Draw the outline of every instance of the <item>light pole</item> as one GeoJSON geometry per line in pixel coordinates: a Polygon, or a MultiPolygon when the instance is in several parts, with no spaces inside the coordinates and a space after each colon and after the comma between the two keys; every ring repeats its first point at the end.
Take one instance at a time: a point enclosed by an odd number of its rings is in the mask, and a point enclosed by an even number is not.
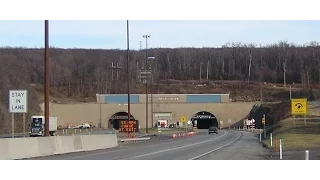
{"type": "Polygon", "coordinates": [[[147,72],[148,56],[148,38],[150,38],[150,35],[143,35],[142,37],[146,39],[146,54],[145,67],[146,83],[145,81],[146,85],[146,133],[150,132],[148,130],[148,85],[147,72]]]}
{"type": "MultiPolygon", "coordinates": [[[[128,123],[127,123],[128,125],[131,117],[130,106],[130,75],[129,60],[129,20],[127,20],[127,81],[128,85],[127,83],[128,88],[127,86],[128,90],[127,88],[128,98],[128,123]]],[[[130,135],[128,132],[128,139],[130,135]]]]}
{"type": "Polygon", "coordinates": [[[45,136],[49,136],[49,24],[48,20],[45,20],[45,84],[44,82],[45,86],[45,106],[45,136]]]}
{"type": "MultiPolygon", "coordinates": [[[[154,120],[153,105],[153,68],[152,66],[153,64],[151,60],[150,70],[151,72],[151,81],[150,85],[151,95],[151,116],[152,114],[151,122],[152,128],[154,124],[154,120]]],[[[148,59],[153,60],[156,58],[154,57],[148,57],[148,59]]]]}

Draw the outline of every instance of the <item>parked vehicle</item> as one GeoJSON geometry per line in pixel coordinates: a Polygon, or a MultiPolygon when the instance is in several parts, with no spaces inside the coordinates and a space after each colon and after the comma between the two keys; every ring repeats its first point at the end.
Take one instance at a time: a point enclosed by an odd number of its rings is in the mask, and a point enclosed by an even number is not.
{"type": "Polygon", "coordinates": [[[83,123],[77,126],[74,126],[73,129],[87,129],[91,128],[91,125],[88,123],[83,123]]]}

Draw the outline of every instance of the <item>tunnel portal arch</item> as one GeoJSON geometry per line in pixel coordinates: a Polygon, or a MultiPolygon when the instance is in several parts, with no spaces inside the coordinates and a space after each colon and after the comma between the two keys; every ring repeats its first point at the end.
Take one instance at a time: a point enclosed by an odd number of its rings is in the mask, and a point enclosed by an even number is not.
{"type": "Polygon", "coordinates": [[[205,111],[199,111],[201,112],[197,112],[191,119],[193,126],[198,128],[199,129],[207,129],[211,126],[214,126],[218,127],[218,121],[216,117],[216,116],[209,112],[205,111]]]}
{"type": "MultiPolygon", "coordinates": [[[[108,123],[108,128],[114,128],[115,130],[119,130],[119,121],[122,120],[128,120],[128,113],[123,111],[119,111],[121,112],[118,112],[112,115],[109,120],[108,123]]],[[[130,120],[136,120],[132,114],[130,114],[130,120]]]]}

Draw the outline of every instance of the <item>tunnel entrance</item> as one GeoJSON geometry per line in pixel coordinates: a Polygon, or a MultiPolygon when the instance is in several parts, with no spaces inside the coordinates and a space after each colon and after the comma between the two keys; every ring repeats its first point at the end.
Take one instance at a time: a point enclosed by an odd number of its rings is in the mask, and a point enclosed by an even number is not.
{"type": "Polygon", "coordinates": [[[206,111],[202,111],[197,113],[192,117],[192,119],[191,120],[194,127],[197,127],[199,129],[207,129],[211,126],[215,126],[218,127],[218,122],[216,118],[212,113],[206,111]]]}
{"type": "MultiPolygon", "coordinates": [[[[115,129],[115,130],[119,130],[119,124],[121,120],[128,120],[128,113],[126,112],[118,112],[116,113],[110,117],[108,125],[109,128],[111,128],[111,127],[115,129]]],[[[135,119],[131,114],[130,116],[130,120],[135,120],[135,119]]]]}

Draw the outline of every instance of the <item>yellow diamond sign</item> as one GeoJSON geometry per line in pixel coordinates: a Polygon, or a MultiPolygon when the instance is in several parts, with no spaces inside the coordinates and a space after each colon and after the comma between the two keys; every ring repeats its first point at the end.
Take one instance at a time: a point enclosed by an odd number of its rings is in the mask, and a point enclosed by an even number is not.
{"type": "Polygon", "coordinates": [[[303,115],[307,114],[307,99],[305,98],[301,99],[292,99],[291,102],[291,114],[294,115],[303,115]]]}
{"type": "Polygon", "coordinates": [[[187,118],[184,116],[183,115],[180,119],[180,122],[184,123],[187,122],[187,118]]]}

